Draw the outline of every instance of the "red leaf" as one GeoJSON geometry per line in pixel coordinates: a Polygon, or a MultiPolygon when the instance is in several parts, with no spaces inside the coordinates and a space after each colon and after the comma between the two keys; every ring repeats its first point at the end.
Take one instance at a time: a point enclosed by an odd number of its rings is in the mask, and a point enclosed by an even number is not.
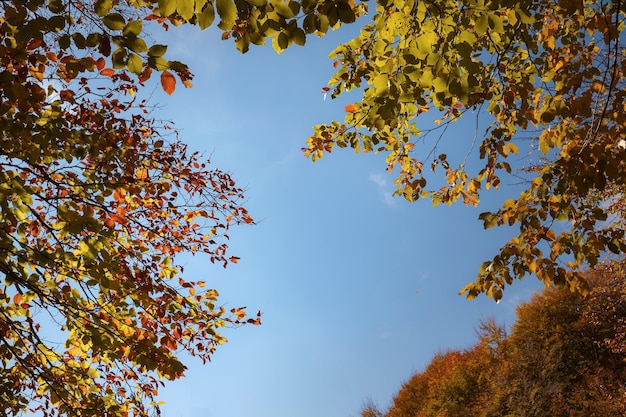
{"type": "Polygon", "coordinates": [[[138,77],[140,83],[142,83],[146,81],[150,78],[152,72],[152,68],[148,66],[147,66],[138,77]]]}
{"type": "Polygon", "coordinates": [[[163,90],[169,95],[173,94],[175,90],[176,81],[174,76],[171,72],[167,71],[163,71],[161,75],[161,82],[163,90]]]}
{"type": "Polygon", "coordinates": [[[98,70],[103,70],[104,66],[105,66],[105,62],[104,58],[100,57],[96,62],[96,66],[98,70]]]}

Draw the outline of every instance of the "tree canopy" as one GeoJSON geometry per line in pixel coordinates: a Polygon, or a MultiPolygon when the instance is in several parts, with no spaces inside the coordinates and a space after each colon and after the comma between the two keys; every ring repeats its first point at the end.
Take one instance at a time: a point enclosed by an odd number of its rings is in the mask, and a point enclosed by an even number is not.
{"type": "Polygon", "coordinates": [[[164,45],[150,45],[141,37],[143,22],[167,23],[155,13],[156,2],[33,0],[0,3],[0,132],[0,376],[0,415],[20,415],[28,410],[47,416],[144,416],[160,411],[154,399],[163,381],[182,377],[185,367],[179,356],[182,351],[208,361],[217,346],[226,340],[219,332],[222,327],[259,323],[259,317],[247,318],[244,308],[227,309],[217,302],[218,292],[201,281],[187,279],[174,260],[179,252],[206,253],[207,260],[224,266],[239,259],[227,253],[228,229],[234,224],[254,222],[242,204],[243,192],[229,175],[214,168],[198,154],[189,152],[169,127],[150,117],[148,103],[137,100],[135,94],[154,70],[161,71],[161,85],[170,94],[175,87],[174,73],[186,85],[192,76],[182,63],[164,60],[164,45]]]}
{"type": "Polygon", "coordinates": [[[583,291],[587,288],[579,270],[596,264],[606,253],[623,254],[625,248],[622,191],[624,186],[626,147],[626,63],[623,36],[626,7],[622,1],[522,0],[446,0],[442,1],[378,0],[372,22],[364,26],[358,37],[337,47],[330,55],[338,69],[327,87],[333,98],[356,89],[359,100],[345,107],[345,120],[316,126],[303,151],[314,161],[337,147],[386,154],[386,171],[396,174],[395,193],[411,201],[429,197],[433,204],[461,202],[476,206],[483,191],[498,187],[505,177],[526,184],[519,196],[505,201],[499,210],[479,215],[486,228],[505,225],[518,227],[520,233],[505,244],[496,256],[483,263],[476,280],[461,291],[471,298],[483,292],[498,301],[506,284],[532,273],[547,284],[565,285],[583,291]],[[488,127],[455,139],[445,135],[451,124],[462,119],[467,123],[475,119],[488,120],[488,127]],[[524,166],[514,155],[526,154],[524,166]]]}
{"type": "MultiPolygon", "coordinates": [[[[0,269],[4,278],[0,290],[0,411],[15,416],[28,408],[52,415],[146,415],[159,407],[153,401],[162,380],[179,378],[185,369],[177,354],[182,349],[205,360],[224,339],[217,330],[229,324],[260,323],[240,308],[226,310],[217,303],[217,290],[204,288],[204,282],[186,280],[174,257],[181,252],[206,252],[211,262],[226,265],[239,259],[226,253],[229,226],[253,221],[241,203],[243,192],[230,177],[187,149],[168,125],[151,118],[148,105],[137,94],[156,72],[163,90],[171,95],[179,84],[190,87],[193,76],[186,64],[168,58],[166,45],[151,42],[150,31],[182,25],[218,26],[223,40],[232,40],[241,52],[270,40],[276,52],[306,42],[307,35],[321,36],[368,13],[367,4],[348,0],[18,0],[0,2],[0,128],[0,269]],[[53,335],[44,331],[50,323],[58,327],[53,335]]],[[[496,212],[480,215],[486,226],[519,225],[519,236],[510,240],[464,291],[471,297],[483,292],[498,300],[505,285],[532,272],[545,282],[585,289],[580,266],[596,264],[604,251],[624,253],[622,193],[626,152],[623,31],[625,8],[621,1],[378,1],[372,23],[365,25],[358,37],[333,51],[337,72],[330,82],[332,98],[352,89],[362,92],[362,100],[347,106],[345,120],[317,126],[304,151],[315,160],[336,146],[386,153],[387,171],[397,173],[396,193],[411,201],[428,197],[434,202],[477,204],[482,189],[497,188],[503,174],[517,172],[526,181],[527,189],[496,212]],[[437,152],[438,132],[474,110],[490,115],[492,122],[476,145],[482,166],[475,170],[460,157],[437,152]],[[519,137],[531,135],[540,155],[522,172],[509,159],[522,148],[519,137]],[[444,187],[429,188],[428,170],[443,174],[444,187]],[[432,128],[417,125],[431,111],[439,118],[432,128]],[[418,143],[431,145],[426,155],[417,155],[418,143]]]]}

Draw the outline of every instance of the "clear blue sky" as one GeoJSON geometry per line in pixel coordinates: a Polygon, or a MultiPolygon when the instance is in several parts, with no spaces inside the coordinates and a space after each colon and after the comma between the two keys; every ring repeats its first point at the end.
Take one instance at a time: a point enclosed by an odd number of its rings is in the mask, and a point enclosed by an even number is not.
{"type": "MultiPolygon", "coordinates": [[[[337,151],[314,164],[302,156],[301,149],[314,124],[342,118],[345,101],[324,101],[321,91],[334,70],[327,56],[333,46],[355,33],[356,28],[344,28],[323,39],[309,38],[306,48],[294,47],[277,56],[269,44],[241,56],[231,42],[221,41],[217,32],[173,29],[162,40],[170,45],[169,57],[188,63],[196,76],[193,89],[178,88],[171,98],[156,90],[152,102],[163,105],[157,114],[176,122],[184,142],[210,156],[215,166],[231,173],[248,190],[246,206],[259,225],[232,229],[230,251],[242,259],[224,271],[201,256],[181,258],[188,279],[205,279],[222,294],[220,300],[228,306],[248,306],[250,312],[263,311],[263,325],[226,331],[229,342],[220,348],[206,367],[190,359],[187,378],[167,385],[158,399],[168,402],[162,408],[165,417],[355,417],[368,397],[384,409],[403,382],[427,363],[436,351],[468,347],[474,343],[475,327],[480,319],[491,317],[509,326],[513,321],[515,305],[541,286],[531,277],[507,289],[500,305],[484,298],[467,302],[457,291],[475,276],[481,262],[491,258],[507,238],[507,229],[484,231],[477,215],[510,194],[505,181],[501,191],[485,197],[487,205],[478,207],[432,207],[427,200],[412,204],[391,197],[393,177],[385,172],[384,155],[354,155],[351,150],[337,151]]],[[[447,135],[450,145],[466,151],[472,138],[475,119],[459,123],[447,135]]]]}

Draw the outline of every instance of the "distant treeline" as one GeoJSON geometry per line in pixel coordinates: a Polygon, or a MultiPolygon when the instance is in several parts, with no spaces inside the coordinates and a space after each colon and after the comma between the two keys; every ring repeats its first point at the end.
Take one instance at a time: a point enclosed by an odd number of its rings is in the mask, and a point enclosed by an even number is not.
{"type": "Polygon", "coordinates": [[[586,296],[560,288],[549,288],[518,307],[516,320],[509,334],[492,319],[480,323],[477,342],[472,348],[463,351],[455,350],[435,355],[424,371],[413,376],[402,386],[386,413],[380,412],[371,403],[362,409],[361,417],[626,417],[626,263],[606,263],[587,274],[591,292],[586,296]]]}

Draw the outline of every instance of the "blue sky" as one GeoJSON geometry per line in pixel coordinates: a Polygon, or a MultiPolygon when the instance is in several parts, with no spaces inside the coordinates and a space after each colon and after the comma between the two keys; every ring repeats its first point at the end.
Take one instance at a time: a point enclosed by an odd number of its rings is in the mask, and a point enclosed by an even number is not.
{"type": "MultiPolygon", "coordinates": [[[[507,325],[513,323],[515,305],[541,286],[535,279],[528,278],[507,289],[500,305],[484,298],[467,302],[457,291],[476,276],[480,263],[492,257],[509,235],[509,229],[484,231],[477,214],[514,195],[514,188],[506,180],[499,191],[485,196],[486,205],[477,208],[460,206],[432,207],[427,200],[412,204],[391,196],[393,177],[385,172],[384,155],[354,155],[351,150],[336,151],[314,164],[303,157],[300,150],[315,124],[342,118],[346,100],[324,100],[321,90],[333,72],[332,61],[326,57],[335,45],[353,35],[358,26],[344,28],[323,39],[308,38],[306,48],[294,47],[277,56],[269,44],[240,56],[232,43],[221,41],[217,32],[173,28],[161,41],[170,45],[169,57],[187,63],[196,75],[193,89],[178,88],[171,98],[155,88],[152,102],[162,105],[154,115],[173,120],[184,142],[210,156],[215,166],[231,173],[248,192],[246,206],[259,225],[232,229],[230,251],[242,259],[224,271],[201,256],[179,258],[189,279],[204,279],[221,293],[220,301],[231,307],[247,305],[250,312],[263,311],[263,326],[239,328],[225,332],[229,340],[205,367],[190,359],[186,378],[165,386],[159,398],[167,403],[161,409],[166,417],[355,417],[368,397],[384,409],[403,382],[423,367],[437,351],[472,346],[477,322],[490,316],[507,325]]],[[[451,148],[467,151],[477,122],[474,117],[458,123],[446,135],[451,148]]]]}

